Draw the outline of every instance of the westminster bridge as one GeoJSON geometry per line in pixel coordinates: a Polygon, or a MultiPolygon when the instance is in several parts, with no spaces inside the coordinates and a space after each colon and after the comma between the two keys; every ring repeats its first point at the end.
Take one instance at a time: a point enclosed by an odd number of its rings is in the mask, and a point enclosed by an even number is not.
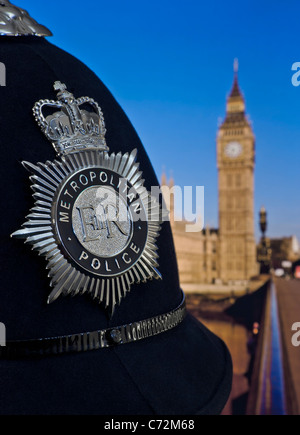
{"type": "Polygon", "coordinates": [[[237,415],[300,415],[300,280],[291,278],[277,278],[272,276],[257,290],[237,297],[233,294],[214,298],[203,294],[187,294],[188,309],[210,329],[223,339],[231,352],[233,363],[233,383],[231,395],[222,414],[237,415]]]}

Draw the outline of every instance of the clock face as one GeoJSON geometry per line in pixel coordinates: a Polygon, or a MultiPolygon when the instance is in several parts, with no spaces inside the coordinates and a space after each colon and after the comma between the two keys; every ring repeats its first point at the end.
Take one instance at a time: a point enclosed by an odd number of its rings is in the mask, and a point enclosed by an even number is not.
{"type": "Polygon", "coordinates": [[[239,143],[234,141],[227,144],[225,148],[225,155],[231,158],[235,158],[239,156],[242,152],[242,145],[239,143]]]}

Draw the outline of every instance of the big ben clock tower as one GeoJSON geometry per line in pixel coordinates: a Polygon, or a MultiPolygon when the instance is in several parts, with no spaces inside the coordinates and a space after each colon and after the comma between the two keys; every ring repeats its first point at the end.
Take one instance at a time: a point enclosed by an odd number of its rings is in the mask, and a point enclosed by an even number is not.
{"type": "Polygon", "coordinates": [[[245,114],[245,102],[238,83],[238,66],[236,60],[234,66],[234,80],[232,88],[227,100],[225,119],[219,129],[217,137],[217,158],[219,185],[219,219],[220,255],[219,261],[220,269],[220,278],[224,283],[248,280],[258,272],[256,260],[256,246],[254,234],[254,177],[255,155],[255,140],[252,128],[245,114]]]}

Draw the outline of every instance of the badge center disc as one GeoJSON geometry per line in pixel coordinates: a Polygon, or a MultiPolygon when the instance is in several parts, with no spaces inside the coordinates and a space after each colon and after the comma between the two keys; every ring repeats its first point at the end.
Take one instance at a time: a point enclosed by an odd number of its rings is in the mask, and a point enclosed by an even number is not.
{"type": "Polygon", "coordinates": [[[101,167],[92,167],[88,168],[80,168],[64,180],[58,189],[56,199],[52,210],[53,222],[58,244],[65,258],[74,263],[85,271],[93,275],[105,277],[113,277],[124,273],[135,265],[142,255],[146,246],[148,235],[148,222],[142,199],[121,175],[109,169],[101,167]]]}
{"type": "Polygon", "coordinates": [[[131,239],[132,228],[130,212],[127,205],[114,189],[108,186],[94,186],[86,189],[80,194],[74,203],[72,217],[72,223],[74,232],[81,245],[91,254],[105,258],[113,257],[123,251],[131,239]]]}

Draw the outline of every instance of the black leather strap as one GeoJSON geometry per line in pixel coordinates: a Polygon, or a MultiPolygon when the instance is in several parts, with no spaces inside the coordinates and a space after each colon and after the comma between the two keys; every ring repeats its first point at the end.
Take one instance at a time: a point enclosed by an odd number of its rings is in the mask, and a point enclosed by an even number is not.
{"type": "Polygon", "coordinates": [[[170,312],[147,319],[128,324],[107,329],[70,335],[29,340],[12,341],[8,341],[5,347],[0,347],[0,359],[15,359],[27,357],[54,355],[75,352],[80,352],[93,350],[115,346],[140,340],[160,334],[169,330],[175,327],[182,322],[186,314],[185,297],[183,293],[183,298],[181,304],[176,308],[170,312]]]}

